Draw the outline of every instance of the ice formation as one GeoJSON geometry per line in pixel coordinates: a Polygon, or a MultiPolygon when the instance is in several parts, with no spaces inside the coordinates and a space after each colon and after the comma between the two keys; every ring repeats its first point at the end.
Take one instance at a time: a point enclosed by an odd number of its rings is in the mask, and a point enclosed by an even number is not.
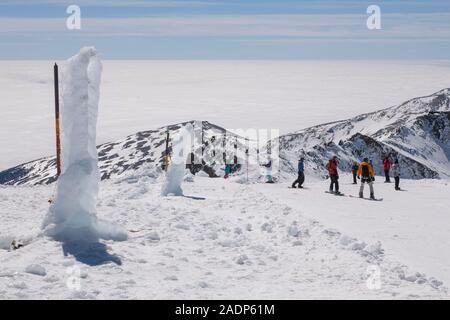
{"type": "Polygon", "coordinates": [[[184,179],[186,166],[186,162],[189,152],[193,131],[192,125],[189,123],[180,129],[180,131],[173,141],[173,147],[172,158],[168,170],[165,182],[162,188],[162,196],[174,195],[175,196],[182,196],[183,192],[181,186],[184,179]]]}
{"type": "Polygon", "coordinates": [[[124,230],[107,222],[98,220],[96,214],[96,203],[99,186],[99,173],[97,164],[98,160],[96,145],[96,126],[98,110],[100,79],[101,80],[102,65],[94,48],[83,48],[79,53],[68,60],[65,66],[62,79],[62,103],[61,107],[62,141],[62,173],[58,179],[56,197],[54,202],[49,210],[43,225],[47,234],[59,240],[74,240],[95,241],[101,239],[125,240],[127,236],[124,230]]]}

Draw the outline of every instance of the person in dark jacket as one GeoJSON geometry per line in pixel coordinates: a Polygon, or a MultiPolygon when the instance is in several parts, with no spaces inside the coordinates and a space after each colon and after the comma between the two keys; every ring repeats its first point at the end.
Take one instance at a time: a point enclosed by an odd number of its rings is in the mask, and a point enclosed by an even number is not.
{"type": "Polygon", "coordinates": [[[339,177],[338,172],[338,163],[337,156],[333,156],[329,161],[326,167],[328,171],[330,179],[331,179],[330,188],[330,192],[333,193],[339,194],[339,185],[338,181],[339,177]],[[334,189],[335,191],[332,190],[334,189]]]}
{"type": "Polygon", "coordinates": [[[292,187],[292,188],[296,188],[297,183],[298,184],[298,188],[303,188],[303,186],[302,186],[305,180],[304,169],[304,157],[301,157],[298,162],[298,178],[293,182],[292,187]]]}
{"type": "Polygon", "coordinates": [[[385,157],[383,160],[383,167],[385,175],[385,183],[391,183],[389,173],[392,165],[390,160],[389,157],[385,157]]]}
{"type": "Polygon", "coordinates": [[[265,164],[262,165],[266,168],[266,183],[274,183],[272,173],[272,160],[269,156],[268,160],[269,161],[265,164]]]}
{"type": "Polygon", "coordinates": [[[401,171],[398,159],[397,158],[394,162],[394,163],[392,166],[392,170],[395,182],[395,190],[399,191],[400,190],[401,190],[399,186],[400,180],[401,171]]]}
{"type": "Polygon", "coordinates": [[[231,164],[226,164],[225,167],[225,172],[224,179],[227,179],[231,173],[231,164]]]}
{"type": "Polygon", "coordinates": [[[357,173],[359,166],[357,162],[355,161],[354,160],[352,167],[353,180],[353,184],[357,184],[357,173]]]}

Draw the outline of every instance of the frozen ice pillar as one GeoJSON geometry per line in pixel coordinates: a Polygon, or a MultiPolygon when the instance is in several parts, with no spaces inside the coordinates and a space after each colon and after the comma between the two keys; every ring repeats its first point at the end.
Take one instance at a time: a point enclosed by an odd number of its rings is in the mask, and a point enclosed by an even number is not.
{"type": "Polygon", "coordinates": [[[172,160],[169,165],[168,170],[166,177],[165,183],[163,185],[161,194],[164,196],[172,195],[177,196],[182,196],[183,192],[181,186],[184,178],[186,167],[186,162],[189,152],[188,152],[191,145],[191,141],[193,132],[192,124],[188,123],[188,124],[181,128],[180,131],[173,141],[173,145],[172,160]]]}
{"type": "Polygon", "coordinates": [[[123,229],[107,222],[98,220],[96,216],[96,203],[99,185],[98,159],[96,145],[96,126],[98,110],[100,79],[101,80],[102,65],[94,48],[83,48],[79,53],[68,60],[64,68],[62,83],[61,124],[62,132],[62,171],[57,183],[56,198],[49,210],[43,225],[47,234],[58,240],[65,241],[77,240],[88,241],[97,241],[101,239],[126,240],[127,234],[123,229]]]}

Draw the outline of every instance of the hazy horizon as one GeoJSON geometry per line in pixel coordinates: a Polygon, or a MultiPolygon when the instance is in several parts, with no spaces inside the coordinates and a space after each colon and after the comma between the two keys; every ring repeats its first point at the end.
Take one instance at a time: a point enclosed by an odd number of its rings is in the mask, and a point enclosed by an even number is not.
{"type": "MultiPolygon", "coordinates": [[[[206,120],[230,129],[245,128],[267,128],[280,129],[281,134],[295,131],[314,125],[347,118],[399,104],[414,97],[428,95],[450,86],[450,61],[241,61],[200,61],[150,60],[142,61],[104,60],[104,70],[102,78],[98,125],[98,144],[123,138],[128,135],[174,123],[192,120],[206,120]]],[[[54,109],[52,61],[0,61],[0,84],[2,91],[0,130],[0,147],[3,155],[0,159],[0,170],[41,157],[54,154],[54,109]]]]}

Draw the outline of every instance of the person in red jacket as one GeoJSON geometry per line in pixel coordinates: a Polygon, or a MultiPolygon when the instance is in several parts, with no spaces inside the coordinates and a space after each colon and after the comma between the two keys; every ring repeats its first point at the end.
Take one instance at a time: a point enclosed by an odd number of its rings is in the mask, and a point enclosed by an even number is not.
{"type": "Polygon", "coordinates": [[[338,181],[339,177],[338,172],[338,163],[337,156],[333,156],[333,158],[329,160],[329,161],[326,167],[328,171],[330,179],[331,179],[330,188],[330,192],[333,193],[333,186],[334,188],[334,193],[339,194],[339,185],[338,181]]]}
{"type": "Polygon", "coordinates": [[[390,183],[390,177],[389,175],[392,163],[391,162],[388,156],[383,159],[383,167],[385,175],[385,183],[390,183]]]}

